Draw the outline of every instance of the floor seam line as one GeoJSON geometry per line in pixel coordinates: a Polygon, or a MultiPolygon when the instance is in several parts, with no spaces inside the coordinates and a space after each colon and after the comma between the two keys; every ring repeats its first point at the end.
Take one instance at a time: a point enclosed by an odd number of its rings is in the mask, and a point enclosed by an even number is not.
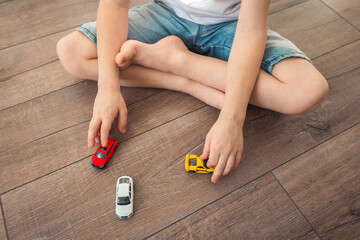
{"type": "Polygon", "coordinates": [[[335,78],[337,78],[349,73],[354,72],[352,71],[356,71],[360,69],[360,65],[359,67],[357,67],[346,72],[342,73],[339,74],[331,77],[326,80],[329,80],[335,78]]]}
{"type": "Polygon", "coordinates": [[[360,122],[358,122],[348,127],[336,134],[321,142],[299,154],[293,157],[287,161],[286,161],[278,166],[270,170],[271,172],[290,162],[298,157],[299,157],[304,154],[314,149],[330,140],[336,137],[346,131],[359,124],[360,124],[360,122]]]}
{"type": "Polygon", "coordinates": [[[18,75],[26,73],[30,71],[44,66],[48,64],[50,64],[57,61],[58,60],[60,59],[58,58],[51,60],[47,62],[36,66],[21,72],[20,72],[10,75],[3,77],[0,79],[0,83],[3,82],[5,82],[9,80],[13,77],[18,75]]]}
{"type": "Polygon", "coordinates": [[[1,198],[1,195],[0,197],[0,207],[2,212],[2,216],[5,230],[7,239],[9,240],[9,236],[6,223],[4,210],[1,198]]]}
{"type": "MultiPolygon", "coordinates": [[[[24,183],[20,185],[10,189],[1,193],[0,192],[0,197],[5,194],[31,183],[40,179],[51,174],[63,169],[88,158],[94,154],[92,154],[87,156],[73,162],[59,168],[43,175],[24,183]]],[[[198,108],[187,113],[177,117],[173,119],[163,123],[155,127],[141,133],[135,135],[129,138],[119,142],[119,144],[122,143],[126,142],[145,133],[160,127],[177,119],[187,115],[193,112],[195,112],[207,106],[205,105],[203,106],[198,108]]]]}
{"type": "MultiPolygon", "coordinates": [[[[30,141],[25,143],[23,143],[23,145],[31,143],[42,139],[50,136],[60,132],[66,130],[70,128],[75,127],[86,122],[90,122],[92,120],[90,119],[75,124],[70,126],[56,131],[46,135],[30,141]]],[[[146,97],[132,103],[126,106],[128,106],[128,107],[133,105],[148,98],[152,97],[165,91],[166,90],[164,90],[146,97]]]]}
{"type": "Polygon", "coordinates": [[[320,239],[322,239],[314,227],[306,217],[302,211],[300,209],[293,199],[291,197],[287,191],[285,189],[273,172],[272,170],[271,172],[272,176],[273,176],[280,186],[285,193],[294,205],[296,208],[304,218],[311,228],[316,234],[320,239]]]}
{"type": "Polygon", "coordinates": [[[88,80],[82,80],[82,81],[72,84],[56,90],[46,93],[40,96],[35,97],[16,104],[5,108],[0,110],[0,112],[20,105],[37,99],[41,98],[50,94],[55,93],[57,92],[65,89],[82,83],[88,80]]]}
{"type": "Polygon", "coordinates": [[[360,40],[360,37],[352,41],[342,45],[333,49],[318,56],[312,59],[311,60],[313,61],[326,55],[340,49],[352,44],[360,40]]]}
{"type": "MultiPolygon", "coordinates": [[[[316,145],[309,149],[291,158],[278,166],[271,169],[258,177],[257,177],[254,179],[249,181],[230,192],[230,193],[248,184],[261,177],[262,177],[268,173],[272,173],[274,170],[291,161],[302,155],[311,150],[321,145],[327,141],[333,138],[355,126],[359,124],[360,122],[358,122],[340,132],[316,145]]],[[[222,197],[226,196],[228,194],[226,194],[224,195],[210,203],[207,204],[194,211],[183,217],[179,219],[165,227],[146,237],[143,239],[147,239],[155,235],[166,228],[167,228],[176,223],[189,216],[199,210],[200,210],[206,206],[218,200],[222,197]]],[[[196,147],[200,145],[200,144],[196,146],[196,147]]]]}
{"type": "Polygon", "coordinates": [[[360,29],[359,29],[351,23],[339,13],[330,6],[328,4],[322,0],[320,0],[324,5],[330,9],[337,15],[342,19],[353,27],[359,32],[360,32],[360,29]]]}
{"type": "MultiPolygon", "coordinates": [[[[70,128],[75,127],[86,122],[88,122],[92,120],[90,119],[91,120],[86,120],[72,125],[64,128],[62,129],[57,130],[48,134],[32,140],[21,144],[21,146],[37,141],[55,134],[61,132],[70,128]]],[[[166,91],[167,90],[163,90],[141,99],[134,102],[128,105],[128,106],[132,106],[134,104],[144,100],[148,98],[156,95],[161,93],[162,92],[166,91]]],[[[84,81],[74,84],[75,85],[87,80],[82,80],[84,81]]],[[[1,153],[7,150],[2,150],[4,151],[0,151],[0,153],[1,153]]],[[[2,111],[1,109],[0,112],[2,111]]],[[[70,87],[69,85],[68,87],[70,87]]],[[[65,88],[67,88],[66,86],[65,88]]],[[[35,97],[34,99],[36,99],[35,97]]]]}
{"type": "MultiPolygon", "coordinates": [[[[37,40],[41,38],[43,38],[57,34],[62,32],[67,31],[74,28],[76,29],[78,27],[82,25],[78,25],[65,29],[55,32],[50,33],[45,35],[36,37],[37,38],[32,39],[22,42],[12,45],[8,46],[5,47],[0,49],[0,51],[13,47],[26,43],[37,40]]],[[[14,0],[9,0],[12,1],[14,0]]]]}
{"type": "Polygon", "coordinates": [[[268,171],[253,179],[248,182],[247,182],[240,186],[223,195],[206,204],[190,213],[177,220],[163,228],[148,236],[143,239],[147,239],[157,234],[167,228],[173,225],[191,215],[214,203],[220,200],[221,200],[221,198],[225,197],[230,194],[243,187],[261,178],[270,173],[270,171],[268,171]]]}
{"type": "Polygon", "coordinates": [[[307,0],[306,1],[297,3],[293,5],[286,7],[283,9],[282,9],[269,13],[269,16],[277,13],[288,9],[307,2],[309,1],[307,0]]]}

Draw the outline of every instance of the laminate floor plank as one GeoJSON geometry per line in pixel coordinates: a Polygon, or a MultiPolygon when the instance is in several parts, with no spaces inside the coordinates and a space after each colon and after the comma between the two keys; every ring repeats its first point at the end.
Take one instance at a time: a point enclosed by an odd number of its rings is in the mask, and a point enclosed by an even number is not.
{"type": "Polygon", "coordinates": [[[360,34],[358,30],[352,26],[340,17],[319,0],[312,0],[297,5],[269,16],[268,21],[270,28],[292,41],[300,49],[312,59],[334,49],[345,45],[360,38],[360,34]]]}
{"type": "Polygon", "coordinates": [[[2,210],[0,210],[0,239],[7,239],[5,227],[2,213],[2,210]]]}
{"type": "MultiPolygon", "coordinates": [[[[74,24],[73,29],[67,29],[70,27],[66,27],[67,30],[59,32],[59,29],[56,30],[56,33],[48,34],[42,37],[36,38],[31,40],[26,38],[24,43],[17,44],[11,43],[9,44],[14,46],[0,50],[0,81],[6,80],[12,76],[29,70],[58,59],[56,51],[56,45],[59,40],[66,35],[72,32],[76,29],[74,24]]],[[[86,18],[87,20],[83,22],[77,20],[77,26],[88,21],[94,21],[96,18],[96,8],[91,7],[91,12],[92,18],[86,18]]],[[[144,1],[139,0],[135,1],[131,1],[131,6],[139,5],[150,1],[144,1]]],[[[72,12],[79,11],[79,4],[73,1],[74,6],[70,7],[72,12]]],[[[43,24],[39,24],[35,27],[38,32],[43,31],[43,24]]],[[[5,31],[8,26],[5,21],[0,23],[0,29],[2,25],[5,31]]],[[[61,0],[62,4],[58,6],[60,12],[64,4],[70,4],[61,0]]],[[[16,11],[16,7],[21,8],[19,4],[12,3],[15,13],[16,11]]],[[[95,3],[97,1],[90,1],[90,5],[95,3]]],[[[52,21],[57,21],[54,15],[52,21]]],[[[18,38],[23,34],[18,34],[18,38]]],[[[14,17],[18,16],[13,13],[14,17]]],[[[1,8],[1,1],[0,3],[0,10],[1,8]]],[[[34,9],[31,11],[38,11],[34,9]]],[[[23,15],[29,13],[22,13],[23,15]]],[[[26,1],[29,3],[32,1],[26,1]]],[[[90,15],[90,12],[86,13],[90,15]]],[[[74,18],[79,18],[79,16],[74,18]]],[[[25,25],[29,23],[24,23],[25,25]]]]}
{"type": "MultiPolygon", "coordinates": [[[[2,195],[4,209],[7,219],[9,235],[11,239],[32,238],[40,237],[49,238],[91,238],[96,234],[97,238],[120,238],[137,239],[153,233],[154,229],[158,229],[163,226],[165,222],[177,220],[179,211],[184,212],[193,203],[187,202],[183,209],[175,208],[177,214],[169,214],[182,198],[184,194],[180,189],[169,191],[169,186],[176,181],[180,186],[187,175],[183,168],[183,163],[180,167],[175,162],[179,163],[179,156],[182,160],[185,153],[191,150],[193,145],[199,145],[203,140],[203,136],[216,119],[218,112],[210,107],[205,107],[145,133],[123,142],[115,154],[110,166],[101,171],[90,166],[88,159],[82,160],[62,169],[2,195]],[[135,191],[135,213],[133,217],[125,221],[119,220],[114,213],[115,199],[114,193],[116,180],[121,175],[130,175],[134,179],[135,191]],[[168,172],[170,168],[173,173],[170,179],[168,172]],[[25,198],[33,200],[21,203],[25,198]],[[175,163],[176,169],[172,168],[175,163]]],[[[210,188],[209,176],[203,176],[210,188]]]]}
{"type": "MultiPolygon", "coordinates": [[[[10,148],[7,143],[12,142],[11,146],[18,146],[45,136],[91,119],[94,99],[97,91],[97,84],[92,81],[84,81],[79,83],[52,93],[0,111],[0,134],[8,137],[0,139],[0,152],[10,148]]],[[[127,104],[133,103],[160,91],[159,89],[127,88],[123,88],[123,95],[127,104]]]]}
{"type": "Polygon", "coordinates": [[[325,78],[330,78],[347,72],[359,67],[360,63],[359,58],[360,60],[360,40],[354,42],[322,56],[313,60],[314,66],[322,73],[325,78]]]}
{"type": "Polygon", "coordinates": [[[0,50],[0,83],[3,81],[10,81],[17,74],[25,72],[58,59],[56,51],[56,45],[59,40],[64,36],[72,32],[75,29],[71,29],[58,33],[50,35],[20,44],[4,49],[0,50]]]}
{"type": "Polygon", "coordinates": [[[44,65],[24,73],[19,74],[11,77],[8,80],[0,82],[0,111],[25,102],[30,101],[48,94],[55,91],[77,84],[83,81],[83,80],[73,77],[66,71],[58,60],[44,65]]]}
{"type": "Polygon", "coordinates": [[[0,36],[7,36],[0,39],[0,49],[2,49],[22,43],[27,41],[46,36],[51,34],[78,26],[85,22],[91,21],[96,19],[96,13],[98,4],[98,0],[55,0],[51,1],[39,0],[17,0],[1,3],[0,8],[0,36]]]}
{"type": "Polygon", "coordinates": [[[338,0],[321,0],[327,4],[338,13],[348,21],[351,23],[360,30],[360,2],[356,0],[336,1],[338,0]]]}
{"type": "Polygon", "coordinates": [[[313,231],[299,238],[298,240],[320,240],[320,239],[317,234],[313,231]]]}
{"type": "Polygon", "coordinates": [[[184,172],[184,155],[189,152],[197,154],[201,152],[204,138],[218,116],[218,111],[206,106],[128,140],[123,142],[110,165],[105,171],[97,171],[90,166],[88,159],[84,159],[22,186],[2,194],[3,205],[10,237],[15,239],[38,237],[54,238],[71,236],[75,238],[85,238],[93,236],[95,229],[100,238],[117,238],[122,237],[130,239],[146,237],[160,230],[165,226],[175,222],[211,202],[218,199],[261,175],[275,168],[360,121],[359,97],[360,86],[356,84],[360,72],[360,68],[330,80],[331,93],[321,108],[313,113],[294,116],[287,116],[257,108],[249,107],[248,116],[245,128],[245,147],[242,161],[237,169],[215,185],[210,182],[210,175],[191,175],[184,172]],[[114,214],[114,184],[117,178],[123,175],[131,175],[135,181],[135,215],[127,221],[119,221],[114,214]],[[33,200],[21,205],[27,199],[33,200]]]}
{"type": "Polygon", "coordinates": [[[267,174],[262,177],[242,187],[197,211],[184,218],[152,236],[148,239],[301,239],[311,231],[310,226],[271,174],[267,174]]]}
{"type": "MultiPolygon", "coordinates": [[[[86,157],[90,160],[90,156],[95,151],[94,148],[89,150],[87,146],[87,132],[90,121],[85,122],[31,142],[15,147],[10,148],[1,153],[0,162],[4,166],[0,170],[0,193],[4,192],[70,164],[86,157]]],[[[204,106],[204,103],[198,101],[187,95],[170,91],[164,91],[128,106],[128,125],[126,134],[120,134],[117,128],[116,119],[109,136],[120,142],[126,141],[126,140],[194,110],[204,106]],[[168,111],[169,107],[173,110],[168,111]]],[[[91,120],[89,116],[84,120],[91,120]]]]}
{"type": "Polygon", "coordinates": [[[304,2],[308,0],[272,0],[270,5],[269,14],[272,14],[279,11],[286,9],[293,6],[304,2]]]}
{"type": "Polygon", "coordinates": [[[338,135],[328,141],[275,170],[274,173],[296,204],[323,239],[356,239],[360,238],[360,143],[360,124],[357,125],[338,135]]]}
{"type": "MultiPolygon", "coordinates": [[[[66,30],[95,19],[97,2],[92,1],[87,5],[82,1],[71,1],[16,0],[5,2],[0,2],[0,35],[7,36],[0,41],[0,133],[4,137],[0,141],[0,192],[10,239],[50,239],[67,238],[82,239],[86,238],[125,239],[144,238],[185,217],[189,218],[200,209],[232,192],[248,190],[254,183],[238,188],[254,179],[292,159],[310,149],[360,121],[360,88],[358,81],[360,70],[358,61],[359,31],[352,26],[319,0],[302,1],[278,0],[271,4],[269,26],[291,40],[314,60],[314,64],[329,80],[330,94],[317,112],[295,116],[287,116],[255,107],[249,106],[244,131],[245,147],[242,161],[239,168],[221,180],[219,184],[210,184],[210,175],[190,175],[184,171],[184,154],[191,152],[200,155],[206,134],[216,120],[219,112],[184,94],[156,89],[138,89],[122,88],[129,111],[128,132],[120,135],[114,125],[110,136],[122,142],[117,151],[103,172],[90,167],[89,158],[94,152],[86,147],[86,136],[94,98],[97,90],[96,83],[73,78],[62,69],[55,53],[55,45],[58,39],[72,30],[66,30]],[[125,221],[119,220],[114,213],[115,180],[122,175],[131,175],[135,181],[135,216],[125,221]],[[37,51],[39,58],[31,59],[37,51]],[[8,23],[16,21],[11,28],[8,23]],[[36,17],[36,22],[29,21],[36,17]]],[[[337,210],[332,214],[336,219],[324,218],[325,213],[314,212],[310,214],[323,239],[339,239],[343,236],[358,236],[358,206],[356,201],[354,208],[337,210]],[[345,214],[339,217],[335,215],[340,212],[345,214]]],[[[300,239],[318,239],[316,233],[307,227],[305,232],[296,231],[300,239]]],[[[331,196],[338,206],[345,206],[354,196],[352,195],[341,204],[342,195],[331,196]]],[[[264,188],[254,189],[256,197],[261,198],[264,188]]],[[[336,150],[338,155],[344,154],[345,148],[336,150]]],[[[331,179],[325,179],[318,182],[327,185],[331,179]]],[[[250,218],[245,224],[257,226],[250,218]]],[[[341,141],[351,141],[351,137],[347,135],[341,141]]],[[[334,186],[339,187],[350,176],[334,186]]],[[[148,1],[132,1],[137,5],[148,1]]],[[[325,193],[320,191],[314,195],[318,197],[325,193]]],[[[268,228],[259,234],[269,234],[268,228]]],[[[280,225],[287,222],[280,217],[280,225]]],[[[255,202],[254,209],[262,203],[255,202]]],[[[277,199],[283,195],[271,195],[277,199]]],[[[270,177],[266,175],[257,182],[270,177]]],[[[333,173],[342,171],[348,165],[333,173]]],[[[2,233],[0,220],[0,238],[2,233]]]]}

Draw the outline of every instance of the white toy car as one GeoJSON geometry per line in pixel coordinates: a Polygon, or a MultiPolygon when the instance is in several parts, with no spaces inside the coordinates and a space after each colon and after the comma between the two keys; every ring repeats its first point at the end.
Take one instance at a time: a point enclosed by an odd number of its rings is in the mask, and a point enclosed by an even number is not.
{"type": "Polygon", "coordinates": [[[125,219],[131,217],[133,213],[133,204],[134,194],[133,181],[131,177],[126,176],[122,176],[117,180],[116,189],[116,207],[115,211],[117,216],[122,219],[125,219]]]}

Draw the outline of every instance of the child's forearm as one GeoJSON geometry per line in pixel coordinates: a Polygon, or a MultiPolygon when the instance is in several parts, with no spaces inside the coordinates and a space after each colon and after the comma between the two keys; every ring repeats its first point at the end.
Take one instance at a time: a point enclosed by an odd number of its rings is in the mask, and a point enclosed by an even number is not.
{"type": "Polygon", "coordinates": [[[247,106],[260,69],[261,60],[264,53],[267,33],[267,15],[270,1],[258,0],[260,1],[249,0],[251,1],[243,1],[234,40],[227,67],[226,88],[225,102],[222,111],[222,115],[233,118],[239,122],[243,122],[245,118],[247,106]]]}
{"type": "Polygon", "coordinates": [[[97,43],[98,65],[99,72],[98,83],[99,88],[103,88],[120,89],[119,74],[119,69],[115,62],[115,57],[124,41],[126,41],[128,32],[128,18],[129,0],[101,0],[99,4],[97,16],[97,43]]]}

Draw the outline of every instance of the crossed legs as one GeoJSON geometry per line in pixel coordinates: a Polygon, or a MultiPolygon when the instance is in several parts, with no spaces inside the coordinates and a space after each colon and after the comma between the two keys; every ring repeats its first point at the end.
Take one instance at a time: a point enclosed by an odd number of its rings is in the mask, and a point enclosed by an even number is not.
{"type": "MultiPolygon", "coordinates": [[[[177,36],[168,36],[153,44],[147,44],[132,40],[126,41],[115,59],[120,69],[120,85],[130,87],[146,87],[161,88],[179,91],[189,94],[214,107],[221,109],[225,96],[226,66],[227,62],[213,58],[196,54],[189,51],[177,36]]],[[[327,82],[311,63],[301,58],[289,58],[276,63],[272,75],[260,70],[250,100],[250,104],[287,114],[295,114],[312,111],[320,106],[328,90],[327,82]]],[[[81,33],[76,31],[66,36],[58,42],[57,49],[59,58],[67,71],[74,76],[86,79],[97,80],[98,76],[97,55],[96,48],[90,40],[81,33]]]]}

